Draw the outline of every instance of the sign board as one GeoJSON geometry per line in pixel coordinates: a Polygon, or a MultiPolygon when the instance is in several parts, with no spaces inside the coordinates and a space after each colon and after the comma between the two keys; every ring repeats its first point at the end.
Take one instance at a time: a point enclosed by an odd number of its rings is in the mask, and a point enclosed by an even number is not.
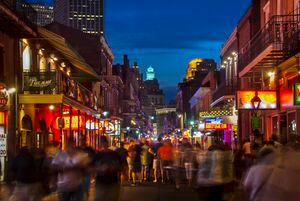
{"type": "Polygon", "coordinates": [[[44,73],[31,72],[27,73],[24,73],[24,91],[29,91],[33,92],[38,91],[42,91],[46,90],[51,91],[55,89],[56,85],[56,74],[52,72],[44,73]]]}
{"type": "Polygon", "coordinates": [[[4,132],[4,127],[2,126],[0,126],[0,157],[5,157],[7,154],[7,149],[6,147],[7,143],[6,139],[7,141],[7,137],[5,133],[4,132]]]}
{"type": "Polygon", "coordinates": [[[257,129],[261,128],[261,118],[254,116],[251,118],[251,121],[252,129],[257,129]]]}
{"type": "Polygon", "coordinates": [[[228,129],[228,125],[227,124],[219,123],[206,123],[205,125],[205,129],[208,130],[223,130],[228,129]]]}
{"type": "Polygon", "coordinates": [[[255,109],[252,104],[251,101],[256,95],[256,91],[257,92],[257,96],[260,98],[261,102],[258,109],[277,109],[277,95],[276,91],[257,91],[253,90],[251,91],[237,91],[237,109],[244,109],[251,110],[255,109]]]}
{"type": "Polygon", "coordinates": [[[222,117],[216,117],[212,118],[207,118],[205,119],[205,123],[222,123],[222,117]]]}

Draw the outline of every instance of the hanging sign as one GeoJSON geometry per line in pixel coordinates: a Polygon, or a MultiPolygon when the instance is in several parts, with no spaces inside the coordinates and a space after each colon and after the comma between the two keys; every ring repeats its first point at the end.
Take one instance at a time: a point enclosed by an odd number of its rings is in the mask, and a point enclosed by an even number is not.
{"type": "Polygon", "coordinates": [[[0,125],[0,157],[5,157],[7,154],[7,147],[6,149],[7,141],[6,142],[7,137],[6,134],[4,133],[4,129],[3,125],[2,128],[0,125]]]}

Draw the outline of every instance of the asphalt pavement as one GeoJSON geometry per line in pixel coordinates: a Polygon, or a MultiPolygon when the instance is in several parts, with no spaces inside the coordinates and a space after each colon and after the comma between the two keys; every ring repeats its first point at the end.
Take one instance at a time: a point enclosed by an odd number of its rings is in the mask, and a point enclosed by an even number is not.
{"type": "MultiPolygon", "coordinates": [[[[136,186],[132,186],[128,184],[122,185],[121,196],[120,201],[198,201],[197,192],[190,188],[184,187],[179,189],[175,189],[175,185],[158,183],[154,183],[146,183],[140,184],[136,186]]],[[[9,188],[3,184],[1,189],[0,187],[0,201],[9,200],[10,195],[12,191],[12,188],[9,188]]],[[[54,193],[43,199],[43,201],[58,201],[57,194],[54,193]]],[[[95,188],[91,187],[90,192],[90,197],[89,201],[94,201],[94,189],[95,188]]]]}

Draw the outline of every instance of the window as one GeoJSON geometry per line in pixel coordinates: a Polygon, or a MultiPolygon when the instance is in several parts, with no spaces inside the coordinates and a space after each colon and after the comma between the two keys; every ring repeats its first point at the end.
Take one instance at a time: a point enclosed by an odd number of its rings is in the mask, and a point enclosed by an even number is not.
{"type": "Polygon", "coordinates": [[[46,72],[47,69],[46,60],[44,56],[41,56],[39,62],[39,68],[40,72],[46,72]]]}
{"type": "Polygon", "coordinates": [[[31,50],[29,46],[30,45],[26,45],[24,49],[22,54],[23,66],[23,72],[29,72],[31,68],[31,50]]]}

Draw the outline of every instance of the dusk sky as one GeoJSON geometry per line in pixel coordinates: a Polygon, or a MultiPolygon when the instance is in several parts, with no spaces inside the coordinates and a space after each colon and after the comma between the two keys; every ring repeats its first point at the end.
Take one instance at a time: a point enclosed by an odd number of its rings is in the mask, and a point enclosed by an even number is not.
{"type": "MultiPolygon", "coordinates": [[[[108,42],[115,56],[115,63],[122,62],[122,55],[127,54],[132,63],[137,60],[144,74],[147,67],[151,64],[155,69],[156,75],[162,87],[167,94],[168,100],[175,97],[176,87],[177,83],[181,81],[185,73],[186,67],[189,61],[193,58],[199,57],[204,58],[213,58],[219,63],[220,61],[219,56],[220,48],[233,29],[242,15],[249,5],[251,0],[179,0],[106,0],[105,15],[105,34],[108,42]]],[[[38,0],[41,2],[52,3],[52,0],[38,0]]]]}

